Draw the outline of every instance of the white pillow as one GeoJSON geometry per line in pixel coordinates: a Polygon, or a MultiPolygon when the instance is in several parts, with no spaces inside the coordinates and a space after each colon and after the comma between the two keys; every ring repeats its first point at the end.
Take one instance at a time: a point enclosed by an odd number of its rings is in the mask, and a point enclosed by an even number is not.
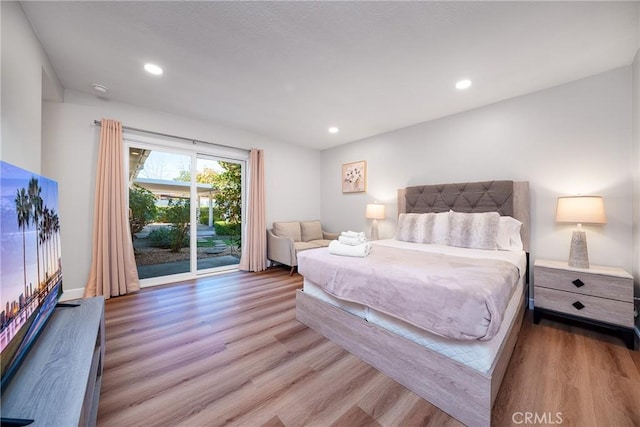
{"type": "Polygon", "coordinates": [[[435,244],[448,245],[449,225],[449,212],[435,213],[435,220],[433,230],[431,243],[435,244]]]}
{"type": "Polygon", "coordinates": [[[500,216],[497,212],[475,213],[471,213],[449,212],[449,245],[458,247],[493,250],[497,249],[496,243],[499,226],[500,216]]]}
{"type": "Polygon", "coordinates": [[[509,216],[501,216],[500,218],[498,234],[496,243],[499,250],[518,251],[524,250],[520,232],[522,224],[523,223],[514,218],[509,216]]]}

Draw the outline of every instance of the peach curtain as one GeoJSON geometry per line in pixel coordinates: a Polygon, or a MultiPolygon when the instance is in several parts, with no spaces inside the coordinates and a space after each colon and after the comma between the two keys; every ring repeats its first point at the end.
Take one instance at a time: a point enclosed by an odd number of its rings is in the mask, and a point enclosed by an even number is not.
{"type": "Polygon", "coordinates": [[[84,293],[85,298],[100,295],[108,298],[139,290],[140,286],[133,249],[126,205],[126,186],[124,180],[124,167],[122,133],[122,126],[119,121],[102,119],[99,155],[97,167],[94,208],[92,262],[89,278],[84,293]]]}
{"type": "Polygon", "coordinates": [[[251,149],[249,161],[249,184],[248,211],[246,217],[246,231],[239,268],[241,270],[256,272],[265,270],[267,265],[265,203],[264,174],[264,154],[263,150],[251,149]]]}

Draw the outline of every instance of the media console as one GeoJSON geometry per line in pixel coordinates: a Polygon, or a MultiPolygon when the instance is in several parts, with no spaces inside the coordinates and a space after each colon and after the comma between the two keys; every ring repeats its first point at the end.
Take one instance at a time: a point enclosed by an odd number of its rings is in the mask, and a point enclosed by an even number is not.
{"type": "Polygon", "coordinates": [[[35,420],[30,426],[94,426],[96,422],[101,383],[105,344],[104,319],[104,297],[96,297],[77,301],[78,306],[63,306],[56,309],[1,397],[2,418],[8,418],[18,420],[35,420]]]}

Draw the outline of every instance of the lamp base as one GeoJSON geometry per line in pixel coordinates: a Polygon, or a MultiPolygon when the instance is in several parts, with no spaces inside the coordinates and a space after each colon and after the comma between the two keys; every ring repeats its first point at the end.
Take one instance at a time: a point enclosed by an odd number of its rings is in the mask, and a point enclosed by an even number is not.
{"type": "Polygon", "coordinates": [[[573,232],[571,243],[568,265],[572,267],[589,269],[588,251],[587,246],[586,233],[583,231],[579,231],[577,230],[573,232]]]}
{"type": "Polygon", "coordinates": [[[376,219],[373,219],[371,229],[371,236],[370,240],[377,240],[379,239],[378,228],[378,224],[376,219]]]}

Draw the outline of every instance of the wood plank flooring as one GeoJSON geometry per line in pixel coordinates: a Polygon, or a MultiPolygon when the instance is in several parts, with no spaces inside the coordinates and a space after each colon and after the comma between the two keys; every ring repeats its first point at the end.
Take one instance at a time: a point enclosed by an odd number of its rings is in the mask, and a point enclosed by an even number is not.
{"type": "MultiPolygon", "coordinates": [[[[108,300],[106,306],[106,354],[98,418],[98,426],[285,426],[461,426],[457,421],[299,322],[295,318],[295,290],[302,286],[302,278],[297,274],[291,277],[286,269],[273,268],[263,273],[232,273],[169,286],[144,289],[138,293],[108,300]]],[[[640,352],[627,350],[616,338],[546,320],[535,326],[527,316],[494,408],[493,425],[640,426],[640,352]]]]}

